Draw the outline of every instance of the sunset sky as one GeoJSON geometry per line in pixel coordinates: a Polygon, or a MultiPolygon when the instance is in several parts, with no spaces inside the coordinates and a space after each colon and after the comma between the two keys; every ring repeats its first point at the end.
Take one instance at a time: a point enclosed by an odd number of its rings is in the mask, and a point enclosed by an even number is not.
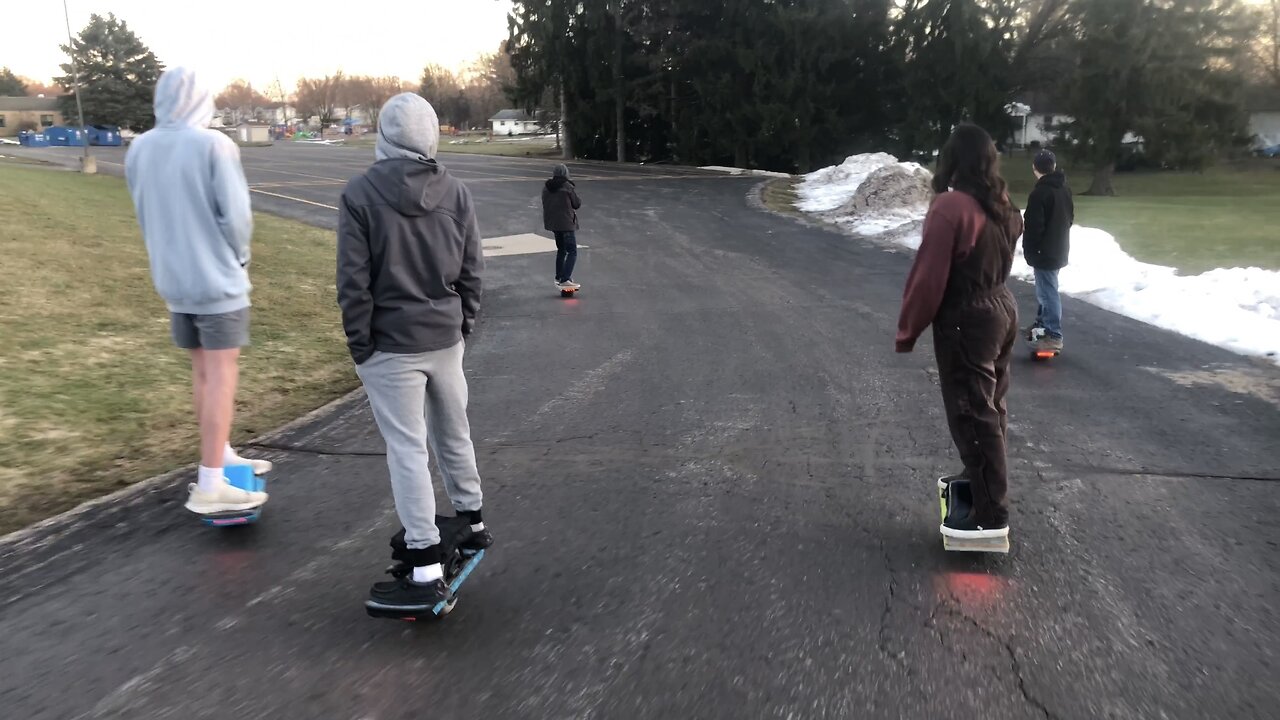
{"type": "MultiPolygon", "coordinates": [[[[73,33],[85,27],[91,14],[116,13],[166,65],[190,65],[205,74],[210,85],[218,89],[234,78],[243,78],[264,89],[278,76],[286,90],[292,90],[297,77],[325,75],[341,68],[346,74],[393,75],[416,80],[427,63],[459,69],[483,53],[494,52],[507,33],[506,16],[510,0],[394,0],[390,2],[282,2],[191,4],[160,0],[67,0],[73,33]],[[188,21],[175,10],[179,7],[200,17],[198,24],[188,21]]],[[[67,59],[59,48],[68,41],[61,3],[22,3],[20,12],[8,12],[0,27],[0,67],[8,66],[14,73],[44,82],[61,73],[58,65],[67,59]]]]}

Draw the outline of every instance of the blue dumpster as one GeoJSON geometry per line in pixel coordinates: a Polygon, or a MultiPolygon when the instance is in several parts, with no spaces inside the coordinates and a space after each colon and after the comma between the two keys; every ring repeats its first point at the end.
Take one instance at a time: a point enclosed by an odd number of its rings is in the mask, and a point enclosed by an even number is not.
{"type": "Polygon", "coordinates": [[[46,129],[44,133],[50,146],[66,146],[81,147],[86,144],[86,133],[82,128],[67,126],[53,126],[46,129]]]}
{"type": "Polygon", "coordinates": [[[108,125],[93,125],[88,128],[88,136],[90,144],[96,146],[122,146],[122,140],[118,126],[108,125]]]}
{"type": "Polygon", "coordinates": [[[49,147],[49,142],[47,138],[44,134],[27,130],[19,133],[18,140],[20,145],[28,147],[49,147]]]}

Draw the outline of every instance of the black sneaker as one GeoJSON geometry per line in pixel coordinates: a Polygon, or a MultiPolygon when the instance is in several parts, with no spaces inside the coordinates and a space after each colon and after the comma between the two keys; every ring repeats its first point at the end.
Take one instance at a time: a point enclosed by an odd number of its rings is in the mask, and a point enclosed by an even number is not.
{"type": "Polygon", "coordinates": [[[960,473],[942,477],[937,480],[937,486],[939,490],[944,490],[953,482],[960,480],[966,480],[967,478],[963,469],[960,473]]]}
{"type": "Polygon", "coordinates": [[[475,552],[481,550],[487,549],[493,545],[494,539],[487,527],[479,532],[471,531],[467,537],[458,544],[458,548],[463,551],[475,552]]]}
{"type": "Polygon", "coordinates": [[[429,613],[439,613],[441,608],[449,603],[453,597],[447,585],[441,580],[424,583],[414,582],[409,575],[395,580],[375,583],[370,590],[370,598],[365,602],[366,609],[371,613],[411,616],[429,613]]]}
{"type": "Polygon", "coordinates": [[[1000,526],[983,525],[979,524],[974,520],[973,513],[970,512],[961,517],[954,517],[955,513],[949,513],[941,527],[941,533],[947,537],[965,539],[982,539],[1007,537],[1009,532],[1007,521],[1000,526]]]}

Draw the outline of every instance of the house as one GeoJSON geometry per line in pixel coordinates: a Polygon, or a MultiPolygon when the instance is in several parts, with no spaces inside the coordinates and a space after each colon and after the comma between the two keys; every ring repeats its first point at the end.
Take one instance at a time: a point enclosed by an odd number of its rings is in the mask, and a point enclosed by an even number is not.
{"type": "Polygon", "coordinates": [[[20,130],[34,128],[39,130],[63,124],[65,120],[59,108],[59,99],[55,97],[18,97],[0,96],[0,137],[16,137],[20,130]]]}
{"type": "Polygon", "coordinates": [[[241,123],[236,130],[236,137],[241,143],[254,144],[267,143],[271,141],[270,126],[265,124],[251,123],[241,123]]]}
{"type": "Polygon", "coordinates": [[[542,125],[532,116],[524,110],[514,109],[506,109],[500,111],[489,119],[492,126],[492,134],[497,135],[515,135],[534,134],[542,131],[542,125]]]}
{"type": "Polygon", "coordinates": [[[1246,98],[1246,107],[1248,114],[1248,126],[1254,148],[1270,147],[1280,144],[1280,92],[1266,89],[1258,89],[1250,91],[1246,98]]]}
{"type": "Polygon", "coordinates": [[[1013,133],[1013,145],[1020,147],[1026,147],[1033,143],[1043,146],[1053,144],[1053,139],[1061,133],[1057,126],[1072,122],[1073,117],[1060,112],[1046,111],[1031,112],[1029,108],[1025,114],[1014,116],[1019,122],[1013,133]]]}

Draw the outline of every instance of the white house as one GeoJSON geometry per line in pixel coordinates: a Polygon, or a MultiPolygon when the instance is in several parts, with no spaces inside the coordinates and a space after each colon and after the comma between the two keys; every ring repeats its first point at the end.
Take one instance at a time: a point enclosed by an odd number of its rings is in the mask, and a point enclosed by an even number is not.
{"type": "MultiPolygon", "coordinates": [[[[1056,138],[1064,133],[1061,127],[1074,121],[1074,117],[1066,114],[1041,110],[1033,111],[1030,106],[1020,103],[1011,103],[1004,109],[1015,119],[1015,129],[1013,135],[1013,146],[1026,148],[1033,143],[1043,146],[1052,146],[1056,138]]],[[[1121,142],[1128,144],[1141,142],[1142,138],[1128,131],[1121,142]]]]}
{"type": "Polygon", "coordinates": [[[523,110],[513,109],[506,109],[500,111],[489,119],[492,126],[492,133],[499,136],[533,134],[540,132],[542,127],[533,116],[523,110]]]}
{"type": "Polygon", "coordinates": [[[1249,131],[1253,135],[1255,147],[1269,147],[1280,144],[1280,110],[1260,111],[1251,112],[1249,116],[1249,131]]]}

